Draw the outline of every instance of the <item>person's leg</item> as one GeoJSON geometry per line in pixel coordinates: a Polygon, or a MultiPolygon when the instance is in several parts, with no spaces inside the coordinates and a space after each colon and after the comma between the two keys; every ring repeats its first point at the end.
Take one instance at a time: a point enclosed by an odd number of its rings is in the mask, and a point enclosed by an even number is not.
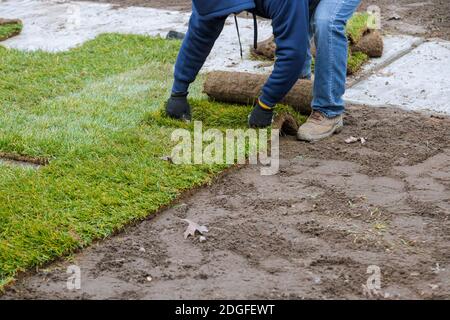
{"type": "Polygon", "coordinates": [[[311,80],[312,78],[312,60],[313,58],[311,50],[311,44],[313,36],[312,20],[312,16],[313,16],[319,3],[320,3],[320,0],[309,0],[309,15],[310,19],[309,32],[309,39],[310,45],[307,51],[307,57],[301,72],[300,79],[307,79],[311,80]]]}
{"type": "Polygon", "coordinates": [[[319,111],[329,118],[341,115],[345,109],[343,98],[345,91],[348,55],[348,42],[345,29],[347,22],[356,10],[362,0],[321,0],[312,18],[312,22],[314,33],[314,38],[316,49],[314,95],[312,106],[313,110],[319,111]]]}
{"type": "Polygon", "coordinates": [[[300,127],[298,134],[298,139],[308,141],[316,141],[327,137],[342,130],[343,124],[343,120],[342,115],[345,110],[345,105],[343,100],[343,96],[345,92],[345,86],[347,70],[348,50],[348,41],[346,36],[345,27],[348,20],[353,14],[361,1],[362,0],[321,0],[312,17],[312,25],[316,50],[312,109],[313,113],[304,125],[300,127]]]}
{"type": "Polygon", "coordinates": [[[312,77],[312,58],[311,49],[309,48],[308,47],[306,60],[302,69],[300,79],[311,79],[312,77]]]}

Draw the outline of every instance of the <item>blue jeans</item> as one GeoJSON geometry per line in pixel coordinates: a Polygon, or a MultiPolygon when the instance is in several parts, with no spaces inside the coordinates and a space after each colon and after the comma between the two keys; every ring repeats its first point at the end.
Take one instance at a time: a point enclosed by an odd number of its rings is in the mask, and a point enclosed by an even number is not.
{"type": "MultiPolygon", "coordinates": [[[[353,15],[362,0],[321,0],[311,18],[310,37],[314,38],[316,48],[315,71],[314,73],[315,77],[314,83],[312,109],[322,112],[326,116],[331,118],[342,114],[345,110],[345,104],[343,98],[345,92],[345,88],[347,71],[348,47],[348,41],[346,36],[345,27],[349,18],[353,15]]],[[[302,71],[302,78],[311,78],[311,53],[309,49],[307,59],[302,71]]]]}

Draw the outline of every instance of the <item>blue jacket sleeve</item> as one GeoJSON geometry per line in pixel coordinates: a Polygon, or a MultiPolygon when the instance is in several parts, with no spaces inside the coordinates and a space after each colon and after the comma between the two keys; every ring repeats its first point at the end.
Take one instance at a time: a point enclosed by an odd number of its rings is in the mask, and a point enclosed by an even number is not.
{"type": "Polygon", "coordinates": [[[222,31],[227,17],[213,18],[206,19],[201,17],[194,8],[189,23],[188,31],[180,49],[175,66],[174,77],[174,82],[172,92],[187,92],[189,86],[195,79],[211,51],[215,42],[222,31]]]}
{"type": "Polygon", "coordinates": [[[264,86],[260,98],[262,102],[271,107],[283,99],[286,94],[290,91],[300,76],[306,57],[308,45],[309,16],[308,0],[284,0],[280,1],[268,1],[268,6],[267,10],[272,18],[273,29],[277,48],[276,53],[276,60],[273,72],[264,86]]]}

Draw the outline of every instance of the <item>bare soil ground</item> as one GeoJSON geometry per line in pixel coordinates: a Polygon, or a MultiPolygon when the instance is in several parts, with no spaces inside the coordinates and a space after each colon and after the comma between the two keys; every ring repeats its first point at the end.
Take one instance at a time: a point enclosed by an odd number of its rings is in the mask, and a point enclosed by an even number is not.
{"type": "Polygon", "coordinates": [[[349,107],[344,132],[325,141],[312,144],[298,142],[291,138],[281,139],[281,167],[279,175],[262,177],[258,167],[250,166],[230,172],[211,185],[180,201],[177,205],[138,225],[127,229],[124,233],[88,248],[69,261],[54,264],[22,279],[4,295],[2,299],[45,299],[49,298],[90,299],[271,298],[291,299],[314,298],[370,298],[362,289],[369,276],[367,267],[374,264],[381,269],[381,292],[372,298],[450,299],[450,119],[385,108],[349,107]],[[208,226],[207,242],[200,242],[198,237],[184,240],[183,233],[186,227],[184,217],[208,226]],[[66,289],[66,266],[76,264],[81,267],[82,279],[81,290],[71,292],[66,289]],[[350,136],[367,137],[367,144],[345,144],[344,139],[350,136]]]}
{"type": "MultiPolygon", "coordinates": [[[[382,16],[383,30],[392,33],[396,33],[418,35],[428,37],[438,37],[443,39],[450,40],[450,1],[446,0],[426,0],[422,1],[412,0],[362,0],[359,10],[364,10],[371,5],[376,5],[380,7],[382,16]]],[[[143,6],[166,9],[187,11],[191,10],[191,0],[88,0],[117,4],[121,6],[143,6]]]]}
{"type": "Polygon", "coordinates": [[[446,0],[426,0],[422,1],[412,0],[363,0],[360,9],[364,10],[370,5],[375,5],[380,6],[382,18],[382,29],[388,32],[393,33],[408,34],[429,37],[435,37],[450,40],[450,1],[446,0]]]}

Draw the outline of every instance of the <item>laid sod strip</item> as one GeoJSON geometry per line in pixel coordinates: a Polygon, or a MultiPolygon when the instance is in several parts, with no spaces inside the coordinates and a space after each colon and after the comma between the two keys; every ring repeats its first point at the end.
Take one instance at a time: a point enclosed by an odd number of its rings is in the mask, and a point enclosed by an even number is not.
{"type": "MultiPolygon", "coordinates": [[[[88,245],[94,240],[104,238],[133,221],[141,219],[167,205],[182,192],[210,181],[213,176],[224,169],[226,165],[174,165],[162,158],[170,154],[175,143],[170,138],[174,128],[186,126],[189,131],[192,125],[167,119],[160,112],[170,89],[173,67],[180,42],[139,36],[108,34],[101,36],[79,48],[64,53],[22,52],[0,48],[0,67],[2,74],[0,85],[0,151],[24,156],[49,158],[49,164],[36,170],[8,165],[0,165],[0,287],[16,276],[18,272],[39,265],[88,245]]],[[[202,120],[207,127],[245,128],[250,107],[233,106],[209,102],[201,93],[201,79],[192,86],[191,94],[195,120],[202,120]]]]}
{"type": "MultiPolygon", "coordinates": [[[[69,140],[81,139],[87,143],[84,131],[93,130],[92,125],[106,120],[94,117],[96,113],[102,114],[101,109],[108,109],[109,99],[117,99],[113,91],[97,106],[90,106],[89,110],[76,104],[80,101],[75,95],[70,97],[65,95],[79,91],[88,84],[108,76],[134,69],[147,63],[156,62],[159,68],[153,71],[161,73],[161,64],[165,65],[164,80],[170,77],[171,64],[174,62],[179,45],[178,41],[168,41],[139,36],[129,36],[106,34],[86,43],[79,48],[66,52],[55,54],[40,51],[36,52],[24,52],[16,50],[9,50],[0,46],[0,65],[1,69],[0,88],[0,151],[31,156],[50,157],[68,152],[61,147],[69,140]],[[60,102],[57,98],[71,101],[65,109],[61,108],[60,102]],[[67,123],[77,127],[71,131],[66,126],[63,131],[57,128],[67,123]],[[82,126],[83,118],[86,123],[82,126]]],[[[140,90],[150,95],[147,82],[141,84],[140,90]]],[[[162,85],[156,87],[159,94],[168,88],[162,85]]],[[[113,118],[117,116],[111,109],[108,117],[113,118]]],[[[150,98],[148,103],[155,103],[150,98]]],[[[92,139],[96,139],[95,132],[92,139]]]]}
{"type": "MultiPolygon", "coordinates": [[[[222,104],[203,99],[190,99],[189,101],[192,108],[192,113],[193,121],[189,122],[182,122],[171,119],[164,115],[164,110],[160,108],[145,115],[145,122],[149,125],[165,128],[180,128],[193,130],[194,125],[194,121],[202,121],[205,129],[212,128],[216,128],[222,131],[231,128],[247,128],[248,117],[253,107],[234,104],[222,104]]],[[[299,124],[303,123],[307,117],[294,111],[291,107],[283,105],[276,105],[275,114],[274,118],[285,113],[291,114],[299,124]]]]}
{"type": "Polygon", "coordinates": [[[22,30],[23,26],[21,23],[8,23],[2,24],[0,18],[0,41],[3,41],[14,36],[19,34],[22,30]]]}
{"type": "Polygon", "coordinates": [[[160,62],[173,62],[180,43],[176,41],[166,41],[162,39],[152,39],[140,36],[126,36],[114,34],[104,34],[78,48],[65,52],[54,54],[42,51],[28,52],[7,49],[0,45],[0,63],[2,75],[0,79],[0,104],[9,108],[15,105],[25,109],[33,106],[43,100],[55,97],[79,90],[89,81],[94,81],[103,77],[127,71],[154,60],[160,62]]]}

